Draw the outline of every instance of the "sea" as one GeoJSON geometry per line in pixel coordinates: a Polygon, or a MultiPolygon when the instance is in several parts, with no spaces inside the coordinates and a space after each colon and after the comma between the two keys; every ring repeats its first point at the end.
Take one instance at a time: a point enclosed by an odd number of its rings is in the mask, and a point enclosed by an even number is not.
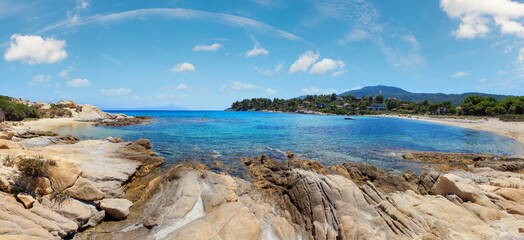
{"type": "Polygon", "coordinates": [[[327,166],[348,162],[364,162],[398,174],[407,171],[420,174],[428,164],[402,160],[402,155],[414,151],[454,152],[495,154],[505,156],[523,155],[524,145],[514,139],[489,132],[408,119],[361,116],[356,116],[354,120],[347,120],[342,116],[329,116],[255,112],[195,111],[107,111],[113,113],[121,113],[132,116],[143,115],[152,116],[154,121],[150,124],[119,127],[91,126],[67,127],[54,130],[61,134],[69,134],[84,139],[102,139],[110,136],[122,138],[128,142],[142,138],[150,139],[153,144],[153,150],[165,158],[164,169],[179,163],[202,163],[217,171],[227,171],[233,175],[242,175],[245,171],[242,158],[259,156],[265,153],[278,160],[286,160],[286,150],[304,158],[318,160],[327,166]]]}

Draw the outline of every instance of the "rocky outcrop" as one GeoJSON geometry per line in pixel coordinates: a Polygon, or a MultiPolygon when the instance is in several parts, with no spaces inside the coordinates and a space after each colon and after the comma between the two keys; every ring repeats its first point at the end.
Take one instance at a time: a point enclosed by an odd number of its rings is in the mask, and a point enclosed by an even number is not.
{"type": "Polygon", "coordinates": [[[50,131],[44,131],[32,130],[28,130],[28,131],[17,133],[14,135],[18,138],[22,138],[26,139],[29,138],[35,138],[44,136],[51,137],[58,136],[58,134],[54,132],[50,131]]]}
{"type": "MultiPolygon", "coordinates": [[[[161,157],[153,156],[150,149],[146,149],[144,145],[150,148],[152,144],[147,140],[143,139],[137,142],[126,142],[120,139],[80,141],[69,136],[54,139],[59,141],[43,147],[37,147],[24,149],[20,143],[7,140],[0,140],[0,175],[0,234],[2,239],[7,236],[19,239],[28,239],[35,238],[48,239],[69,238],[77,232],[94,226],[104,219],[107,213],[113,220],[120,220],[126,217],[132,204],[130,201],[123,199],[125,186],[133,177],[146,175],[164,161],[161,157]],[[42,167],[44,171],[39,171],[37,175],[31,172],[19,169],[18,163],[23,159],[33,159],[35,167],[42,167]]],[[[31,139],[49,138],[44,136],[31,139]]]]}

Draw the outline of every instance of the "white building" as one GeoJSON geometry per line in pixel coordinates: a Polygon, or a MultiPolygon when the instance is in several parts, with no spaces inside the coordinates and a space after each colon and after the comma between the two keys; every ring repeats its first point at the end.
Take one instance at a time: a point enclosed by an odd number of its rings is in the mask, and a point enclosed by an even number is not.
{"type": "Polygon", "coordinates": [[[386,111],[387,109],[387,105],[385,104],[370,104],[372,105],[365,107],[368,109],[366,110],[373,111],[386,111]]]}

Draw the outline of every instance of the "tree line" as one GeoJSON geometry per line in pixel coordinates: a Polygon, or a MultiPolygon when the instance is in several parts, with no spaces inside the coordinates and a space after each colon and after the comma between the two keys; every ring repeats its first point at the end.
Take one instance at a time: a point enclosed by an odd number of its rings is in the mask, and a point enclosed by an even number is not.
{"type": "Polygon", "coordinates": [[[293,98],[288,100],[276,98],[272,99],[266,98],[258,98],[246,99],[234,102],[231,106],[231,110],[238,111],[255,111],[268,110],[288,112],[294,112],[298,110],[309,110],[327,113],[342,114],[370,114],[383,113],[383,111],[370,111],[366,109],[373,104],[385,104],[387,111],[395,111],[400,113],[425,114],[458,115],[489,116],[497,116],[507,114],[520,115],[524,115],[524,96],[516,97],[509,97],[503,100],[497,100],[492,97],[485,97],[474,95],[467,96],[461,106],[452,105],[450,101],[444,101],[440,103],[434,103],[430,104],[427,100],[416,102],[391,98],[385,99],[381,94],[375,97],[371,96],[363,96],[359,98],[350,94],[343,96],[339,96],[336,93],[323,95],[308,95],[302,98],[293,98]]]}

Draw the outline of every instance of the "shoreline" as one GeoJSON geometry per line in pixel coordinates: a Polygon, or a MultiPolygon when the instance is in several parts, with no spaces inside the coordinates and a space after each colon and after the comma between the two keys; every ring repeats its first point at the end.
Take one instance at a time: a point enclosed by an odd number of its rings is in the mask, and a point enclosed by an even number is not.
{"type": "Polygon", "coordinates": [[[429,122],[453,126],[484,131],[493,133],[505,136],[513,139],[523,144],[524,144],[524,123],[518,122],[503,122],[496,118],[491,118],[476,120],[461,119],[447,118],[434,118],[423,116],[413,116],[410,118],[405,117],[401,117],[394,115],[375,115],[372,117],[396,118],[412,120],[416,120],[429,122]]]}

